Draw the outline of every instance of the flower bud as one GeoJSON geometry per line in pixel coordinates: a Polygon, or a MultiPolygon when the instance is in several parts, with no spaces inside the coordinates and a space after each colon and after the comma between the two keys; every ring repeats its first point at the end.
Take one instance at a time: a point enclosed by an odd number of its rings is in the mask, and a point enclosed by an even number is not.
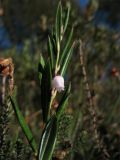
{"type": "Polygon", "coordinates": [[[59,75],[60,76],[55,76],[52,81],[52,88],[54,88],[59,92],[63,91],[64,89],[64,78],[63,77],[59,75]]]}

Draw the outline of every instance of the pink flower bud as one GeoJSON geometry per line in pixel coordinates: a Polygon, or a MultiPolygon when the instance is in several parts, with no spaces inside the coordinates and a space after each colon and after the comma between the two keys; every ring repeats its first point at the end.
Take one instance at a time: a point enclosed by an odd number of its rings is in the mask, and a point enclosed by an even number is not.
{"type": "Polygon", "coordinates": [[[60,76],[55,76],[52,81],[52,88],[54,88],[59,92],[63,91],[64,89],[64,78],[63,77],[59,75],[60,76]]]}

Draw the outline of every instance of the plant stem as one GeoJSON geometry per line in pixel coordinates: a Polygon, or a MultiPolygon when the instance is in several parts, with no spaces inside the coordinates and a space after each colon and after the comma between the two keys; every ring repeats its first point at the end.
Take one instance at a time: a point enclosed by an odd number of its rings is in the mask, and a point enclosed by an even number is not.
{"type": "Polygon", "coordinates": [[[2,79],[2,102],[4,105],[5,97],[5,93],[6,91],[5,87],[6,83],[6,76],[3,76],[2,79]]]}
{"type": "Polygon", "coordinates": [[[86,69],[84,63],[83,54],[82,45],[82,41],[80,40],[79,54],[80,58],[80,62],[82,70],[83,76],[83,81],[85,85],[85,89],[87,93],[87,96],[88,104],[87,104],[89,108],[89,111],[93,119],[92,120],[93,125],[93,129],[95,136],[95,140],[99,150],[103,152],[103,157],[106,157],[106,160],[109,160],[110,156],[105,145],[101,139],[100,140],[100,135],[98,131],[97,117],[94,104],[93,97],[91,93],[90,86],[89,86],[87,74],[86,69]]]}
{"type": "Polygon", "coordinates": [[[51,110],[53,101],[55,99],[57,92],[58,91],[54,89],[50,92],[52,92],[52,94],[49,106],[50,106],[49,109],[50,107],[49,112],[49,116],[51,114],[51,110]]]}

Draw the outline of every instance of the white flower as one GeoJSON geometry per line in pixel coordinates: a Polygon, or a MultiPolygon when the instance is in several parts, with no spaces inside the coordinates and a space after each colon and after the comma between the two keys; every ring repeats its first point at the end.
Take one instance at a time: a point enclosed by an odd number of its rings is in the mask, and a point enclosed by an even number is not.
{"type": "Polygon", "coordinates": [[[59,92],[64,90],[64,78],[62,76],[58,75],[59,76],[55,76],[52,81],[52,88],[54,88],[59,92]]]}

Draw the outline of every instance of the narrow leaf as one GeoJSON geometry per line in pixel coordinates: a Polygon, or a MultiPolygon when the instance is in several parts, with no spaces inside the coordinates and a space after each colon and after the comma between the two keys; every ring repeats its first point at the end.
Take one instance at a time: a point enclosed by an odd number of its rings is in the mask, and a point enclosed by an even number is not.
{"type": "Polygon", "coordinates": [[[53,49],[54,56],[57,57],[57,41],[54,31],[53,32],[51,38],[52,45],[53,49]]]}
{"type": "Polygon", "coordinates": [[[38,71],[40,83],[41,84],[42,75],[44,70],[45,63],[44,59],[42,55],[40,55],[40,60],[38,66],[38,71]]]}
{"type": "Polygon", "coordinates": [[[41,85],[41,104],[43,112],[43,119],[45,123],[49,118],[49,109],[50,111],[49,105],[51,97],[51,85],[52,75],[51,71],[50,60],[48,60],[47,64],[45,66],[44,71],[42,76],[41,85]]]}
{"type": "Polygon", "coordinates": [[[62,18],[62,9],[61,2],[59,2],[56,15],[55,29],[55,30],[57,41],[58,42],[60,42],[61,36],[60,38],[61,32],[62,18]]]}
{"type": "Polygon", "coordinates": [[[67,28],[69,19],[70,13],[70,5],[67,9],[67,12],[65,17],[64,28],[64,34],[67,28]]]}
{"type": "Polygon", "coordinates": [[[70,95],[71,85],[69,85],[66,89],[62,97],[58,107],[56,113],[57,118],[59,119],[62,114],[63,114],[66,107],[66,105],[68,101],[69,95],[70,95]]]}
{"type": "Polygon", "coordinates": [[[69,51],[68,52],[66,57],[64,58],[62,68],[61,66],[60,73],[63,77],[64,76],[69,63],[71,57],[73,52],[74,44],[76,43],[73,43],[73,44],[69,51]]]}
{"type": "Polygon", "coordinates": [[[34,138],[32,133],[30,129],[23,116],[20,110],[16,100],[16,96],[14,95],[12,96],[10,96],[10,101],[12,106],[14,110],[19,123],[28,141],[32,149],[35,153],[36,155],[37,153],[37,145],[34,138]]]}
{"type": "Polygon", "coordinates": [[[73,28],[72,28],[68,37],[68,39],[66,43],[65,47],[61,55],[60,62],[60,64],[62,64],[64,59],[68,53],[71,46],[71,42],[73,34],[73,28]]]}
{"type": "Polygon", "coordinates": [[[40,63],[43,68],[44,68],[45,64],[45,63],[44,59],[42,55],[40,55],[40,63]]]}
{"type": "Polygon", "coordinates": [[[54,43],[53,45],[50,37],[48,37],[48,49],[50,56],[50,62],[52,70],[54,67],[54,53],[53,55],[54,51],[53,52],[54,43]]]}
{"type": "Polygon", "coordinates": [[[57,131],[57,119],[55,116],[51,118],[46,125],[45,130],[44,128],[43,134],[41,138],[39,150],[39,160],[51,160],[53,152],[55,146],[57,131]]]}
{"type": "Polygon", "coordinates": [[[60,13],[59,17],[60,15],[59,19],[60,23],[59,21],[60,24],[59,25],[60,29],[59,27],[59,32],[60,42],[62,40],[63,36],[63,22],[62,18],[63,20],[62,13],[62,5],[60,5],[60,13]]]}

